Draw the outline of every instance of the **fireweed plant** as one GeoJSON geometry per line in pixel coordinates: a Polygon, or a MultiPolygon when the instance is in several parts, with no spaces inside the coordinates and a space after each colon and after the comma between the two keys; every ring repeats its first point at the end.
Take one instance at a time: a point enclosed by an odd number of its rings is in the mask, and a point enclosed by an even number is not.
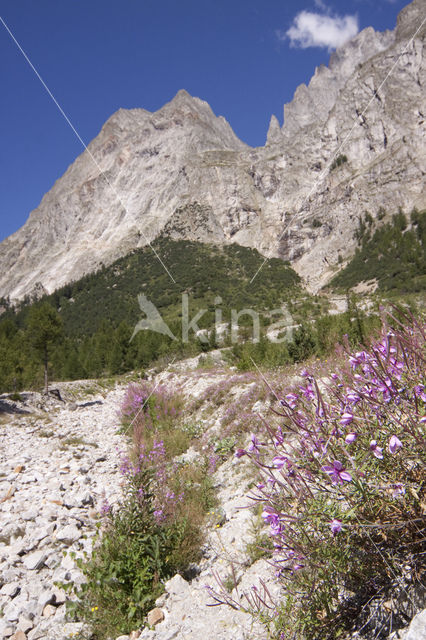
{"type": "Polygon", "coordinates": [[[172,391],[164,385],[159,385],[155,388],[148,382],[129,384],[119,412],[119,416],[122,424],[122,431],[132,438],[135,450],[135,456],[139,455],[139,447],[151,447],[155,440],[163,439],[168,454],[170,458],[186,450],[189,443],[189,438],[182,425],[183,405],[183,398],[178,392],[172,391]]]}
{"type": "Polygon", "coordinates": [[[179,408],[181,399],[163,388],[156,388],[154,393],[145,385],[130,385],[121,408],[125,428],[131,424],[135,431],[129,453],[118,453],[122,478],[123,500],[113,508],[106,500],[101,507],[101,525],[93,553],[78,562],[87,583],[74,588],[75,600],[69,604],[69,612],[73,617],[85,621],[91,637],[100,640],[117,636],[143,626],[147,612],[154,606],[155,600],[163,590],[164,581],[179,572],[184,574],[191,564],[199,561],[204,537],[204,520],[206,515],[216,504],[209,475],[211,462],[208,458],[189,464],[174,461],[175,451],[158,435],[163,429],[171,443],[174,422],[177,432],[180,428],[179,408]]]}
{"type": "Polygon", "coordinates": [[[414,598],[425,588],[424,561],[426,550],[426,495],[425,440],[426,409],[424,325],[411,318],[403,322],[389,316],[379,339],[363,350],[346,354],[345,363],[339,369],[317,379],[306,370],[301,374],[303,382],[284,396],[275,410],[281,424],[276,429],[268,425],[261,436],[252,435],[249,447],[237,450],[236,457],[248,456],[262,478],[250,496],[260,507],[274,547],[271,563],[283,594],[280,602],[274,602],[264,582],[247,594],[229,594],[225,589],[208,587],[215,603],[247,609],[266,624],[271,637],[282,639],[320,639],[338,638],[348,632],[355,619],[368,638],[384,638],[391,630],[405,625],[416,609],[414,598]],[[404,611],[378,606],[390,598],[406,602],[404,611]]]}

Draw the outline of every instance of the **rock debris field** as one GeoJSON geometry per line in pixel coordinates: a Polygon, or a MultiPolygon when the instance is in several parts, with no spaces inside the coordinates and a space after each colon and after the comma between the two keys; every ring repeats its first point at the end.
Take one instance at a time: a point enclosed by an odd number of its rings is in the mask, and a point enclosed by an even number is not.
{"type": "MultiPolygon", "coordinates": [[[[54,583],[82,582],[83,578],[74,561],[91,550],[103,500],[113,504],[120,500],[122,478],[119,472],[119,452],[126,449],[126,438],[118,433],[119,421],[116,413],[126,387],[117,387],[74,401],[47,399],[36,393],[22,393],[22,402],[13,402],[6,396],[0,396],[0,638],[16,640],[69,639],[83,631],[81,623],[66,620],[66,593],[54,583]],[[75,552],[74,560],[69,552],[75,552]]],[[[240,558],[249,536],[250,511],[238,508],[244,503],[244,483],[240,490],[232,479],[237,461],[231,459],[219,468],[215,475],[215,481],[226,520],[221,528],[213,528],[208,534],[203,559],[197,569],[197,576],[189,583],[178,574],[166,584],[166,592],[157,600],[161,621],[154,627],[135,630],[141,639],[201,638],[214,629],[215,638],[238,640],[266,637],[263,628],[255,625],[249,615],[224,607],[207,607],[212,601],[205,588],[206,584],[215,584],[212,570],[225,574],[230,561],[240,558]]],[[[255,583],[260,574],[266,580],[270,569],[264,561],[259,561],[245,572],[241,585],[255,583]]],[[[63,399],[68,398],[75,382],[60,386],[63,399]]]]}
{"type": "MultiPolygon", "coordinates": [[[[72,596],[56,585],[66,583],[81,584],[84,579],[76,564],[76,559],[91,551],[104,499],[114,506],[121,498],[120,452],[127,449],[126,437],[119,433],[118,409],[125,393],[124,383],[108,388],[86,381],[58,385],[62,400],[35,393],[22,393],[20,401],[14,402],[6,395],[0,396],[0,640],[68,640],[87,637],[82,623],[66,620],[66,600],[72,596]]],[[[248,504],[247,487],[251,479],[244,459],[238,461],[232,456],[214,473],[213,480],[221,506],[221,526],[209,526],[201,560],[193,572],[194,578],[189,582],[179,575],[170,578],[148,619],[151,625],[140,629],[129,629],[129,636],[120,636],[119,640],[177,640],[212,638],[219,640],[267,640],[267,632],[247,614],[224,606],[210,606],[213,602],[206,589],[206,585],[217,586],[214,575],[220,574],[222,580],[229,576],[231,563],[236,567],[239,594],[247,592],[262,579],[275,599],[279,595],[272,569],[264,558],[250,565],[245,550],[251,538],[252,512],[241,507],[248,504]]],[[[189,372],[191,362],[187,360],[181,370],[160,374],[162,380],[177,380],[186,398],[200,396],[212,381],[212,373],[189,372]]],[[[409,628],[391,634],[388,640],[426,640],[426,609],[413,618],[409,628]]],[[[219,416],[213,416],[205,428],[218,433],[219,416]]],[[[195,456],[197,452],[189,450],[184,456],[195,456]]],[[[233,590],[232,597],[241,597],[233,590]]]]}

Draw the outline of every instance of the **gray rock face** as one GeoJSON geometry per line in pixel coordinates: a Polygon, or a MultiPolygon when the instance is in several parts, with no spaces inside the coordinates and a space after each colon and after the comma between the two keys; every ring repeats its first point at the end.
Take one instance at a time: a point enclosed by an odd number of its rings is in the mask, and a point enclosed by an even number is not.
{"type": "Polygon", "coordinates": [[[27,294],[38,296],[45,290],[50,291],[151,241],[163,232],[173,237],[220,243],[234,242],[257,248],[262,254],[289,259],[313,291],[326,282],[336,270],[339,258],[351,257],[356,243],[354,233],[359,218],[367,209],[374,218],[381,206],[391,215],[401,206],[405,211],[426,206],[423,184],[426,170],[425,25],[421,28],[424,0],[415,0],[400,13],[395,31],[379,33],[368,27],[331,55],[329,67],[319,66],[309,84],[298,87],[292,102],[284,107],[284,127],[272,116],[265,147],[252,149],[240,141],[224,118],[215,116],[207,103],[180,90],[172,101],[153,114],[143,109],[119,110],[105,124],[99,134],[54,185],[21,229],[0,244],[0,295],[18,299],[27,294]],[[330,171],[335,156],[345,154],[347,162],[330,171]]]}

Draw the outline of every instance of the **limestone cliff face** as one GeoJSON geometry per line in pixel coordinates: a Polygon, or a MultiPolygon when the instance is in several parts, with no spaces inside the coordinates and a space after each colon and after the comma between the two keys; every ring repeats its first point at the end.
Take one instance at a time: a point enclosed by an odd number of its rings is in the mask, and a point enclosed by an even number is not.
{"type": "Polygon", "coordinates": [[[54,185],[20,230],[0,244],[0,296],[19,297],[45,289],[50,291],[156,238],[160,234],[222,244],[232,242],[254,247],[267,256],[277,255],[290,260],[313,291],[326,282],[337,267],[338,259],[350,258],[355,246],[354,232],[361,214],[368,210],[374,217],[382,206],[390,215],[399,208],[426,207],[426,197],[423,186],[426,171],[425,26],[420,30],[425,0],[415,0],[400,13],[395,31],[377,33],[369,27],[331,55],[329,66],[318,68],[308,86],[300,85],[292,102],[284,107],[284,126],[273,115],[265,146],[253,150],[238,139],[224,118],[215,116],[207,103],[180,90],[173,100],[154,114],[141,109],[119,110],[105,124],[99,134],[54,185]],[[331,170],[333,160],[340,155],[348,160],[331,170]]]}

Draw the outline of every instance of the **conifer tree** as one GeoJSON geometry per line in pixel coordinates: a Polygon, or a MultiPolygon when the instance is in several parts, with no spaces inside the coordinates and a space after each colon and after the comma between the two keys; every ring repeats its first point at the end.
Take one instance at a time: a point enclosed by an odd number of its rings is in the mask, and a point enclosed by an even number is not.
{"type": "Polygon", "coordinates": [[[52,346],[62,338],[63,334],[63,330],[62,319],[54,308],[46,302],[31,308],[28,317],[28,322],[27,326],[29,339],[32,346],[44,365],[44,390],[47,395],[48,392],[48,370],[49,356],[52,346]]]}

